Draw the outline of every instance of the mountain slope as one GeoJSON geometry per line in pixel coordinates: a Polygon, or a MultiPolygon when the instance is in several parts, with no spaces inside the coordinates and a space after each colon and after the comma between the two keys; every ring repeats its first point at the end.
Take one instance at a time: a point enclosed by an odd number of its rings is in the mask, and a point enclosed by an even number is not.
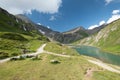
{"type": "Polygon", "coordinates": [[[25,16],[23,15],[17,15],[17,17],[28,23],[30,23],[35,26],[36,26],[39,31],[44,35],[53,41],[57,41],[61,43],[70,43],[80,39],[84,39],[83,38],[88,36],[88,32],[82,27],[79,27],[66,32],[61,33],[56,31],[54,31],[42,25],[38,25],[34,23],[29,19],[25,16]]]}
{"type": "Polygon", "coordinates": [[[120,19],[117,20],[109,24],[104,28],[102,30],[95,34],[80,41],[77,42],[80,44],[88,45],[100,47],[105,50],[115,53],[120,55],[120,34],[119,36],[120,32],[120,19]]]}
{"type": "Polygon", "coordinates": [[[9,14],[8,12],[1,8],[0,9],[0,59],[5,58],[11,56],[13,56],[18,55],[23,53],[23,49],[24,51],[25,49],[29,51],[30,52],[36,51],[36,50],[41,44],[42,43],[45,41],[48,41],[48,39],[38,31],[36,27],[29,23],[27,23],[24,21],[18,18],[13,15],[9,14]]]}
{"type": "Polygon", "coordinates": [[[17,32],[22,33],[27,33],[33,31],[31,30],[35,30],[35,27],[30,24],[28,24],[20,19],[15,17],[16,16],[14,16],[10,14],[6,11],[4,9],[0,8],[0,27],[1,25],[0,30],[0,31],[4,32],[3,31],[7,32],[6,31],[11,32],[15,32],[19,33],[17,32]]]}

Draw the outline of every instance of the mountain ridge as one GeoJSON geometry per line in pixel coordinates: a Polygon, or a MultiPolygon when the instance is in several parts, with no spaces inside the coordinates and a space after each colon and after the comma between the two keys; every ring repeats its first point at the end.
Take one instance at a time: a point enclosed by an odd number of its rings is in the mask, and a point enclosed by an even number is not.
{"type": "Polygon", "coordinates": [[[43,35],[39,32],[37,28],[29,23],[27,23],[13,15],[9,13],[5,10],[1,8],[0,9],[0,59],[13,56],[18,56],[16,55],[22,54],[24,49],[30,52],[32,52],[36,51],[36,50],[40,45],[41,43],[49,41],[48,38],[43,35]]]}
{"type": "Polygon", "coordinates": [[[23,19],[21,20],[27,21],[27,22],[32,24],[32,25],[36,26],[39,31],[44,35],[53,41],[58,41],[58,42],[66,44],[67,43],[68,44],[76,41],[80,39],[82,39],[89,36],[90,35],[91,35],[99,31],[103,28],[105,27],[101,26],[97,28],[95,28],[91,30],[86,29],[83,27],[82,26],[78,27],[75,28],[68,31],[62,32],[63,33],[56,31],[54,31],[42,25],[40,25],[33,23],[30,19],[23,15],[18,15],[18,18],[23,19]]]}
{"type": "Polygon", "coordinates": [[[78,41],[76,44],[85,45],[94,46],[99,47],[104,50],[109,52],[113,52],[115,54],[120,55],[120,34],[119,36],[120,30],[120,19],[116,20],[111,23],[106,25],[107,26],[102,29],[97,33],[88,37],[78,41]]]}

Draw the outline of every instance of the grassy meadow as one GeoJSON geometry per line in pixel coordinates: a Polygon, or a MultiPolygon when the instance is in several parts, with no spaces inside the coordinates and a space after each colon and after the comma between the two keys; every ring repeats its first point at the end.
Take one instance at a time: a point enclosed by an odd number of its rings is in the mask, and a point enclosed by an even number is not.
{"type": "Polygon", "coordinates": [[[40,46],[46,42],[48,41],[44,39],[46,38],[44,38],[41,36],[43,35],[39,36],[41,35],[35,34],[34,36],[17,33],[9,32],[0,32],[0,59],[2,59],[8,57],[15,56],[19,55],[23,53],[23,51],[22,53],[23,49],[26,49],[30,52],[28,53],[36,52],[36,51],[40,46]],[[39,38],[41,37],[42,37],[43,38],[39,38]]]}

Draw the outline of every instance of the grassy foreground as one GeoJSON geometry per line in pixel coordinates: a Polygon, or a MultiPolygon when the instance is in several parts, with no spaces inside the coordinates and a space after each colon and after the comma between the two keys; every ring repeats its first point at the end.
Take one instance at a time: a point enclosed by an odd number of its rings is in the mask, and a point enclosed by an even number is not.
{"type": "Polygon", "coordinates": [[[18,61],[11,61],[6,63],[0,64],[0,79],[3,80],[82,80],[84,78],[84,74],[86,70],[89,66],[90,67],[98,68],[93,65],[89,63],[81,57],[69,58],[58,57],[56,56],[45,54],[41,54],[40,58],[42,59],[40,60],[32,60],[30,59],[18,61]],[[55,64],[50,63],[50,60],[54,60],[52,59],[57,60],[61,63],[55,64]]]}
{"type": "MultiPolygon", "coordinates": [[[[88,68],[93,68],[97,70],[98,70],[102,69],[98,67],[97,66],[92,64],[88,62],[81,56],[76,56],[69,58],[60,57],[47,54],[44,54],[44,53],[40,55],[40,60],[35,60],[29,59],[18,61],[12,61],[5,63],[0,64],[0,79],[3,80],[84,80],[85,78],[85,73],[88,68]],[[50,62],[52,60],[57,60],[61,63],[54,64],[50,62]]],[[[113,72],[103,71],[97,71],[93,73],[93,77],[88,80],[118,80],[120,79],[119,74],[111,73],[113,72]]]]}
{"type": "MultiPolygon", "coordinates": [[[[66,54],[69,55],[73,56],[69,58],[56,56],[48,54],[42,53],[44,54],[40,54],[39,60],[35,60],[28,58],[24,60],[12,61],[7,62],[5,63],[1,63],[0,66],[0,79],[3,80],[87,80],[85,79],[90,80],[120,80],[120,74],[113,73],[108,71],[104,70],[101,71],[102,68],[101,68],[96,65],[92,64],[87,61],[85,57],[78,55],[79,54],[75,51],[73,54],[68,54],[70,53],[66,54]],[[91,68],[98,71],[94,71],[92,75],[93,75],[92,77],[88,78],[85,77],[86,71],[90,68],[91,68]],[[60,63],[53,64],[55,63],[51,63],[51,60],[56,60],[60,63]],[[74,56],[72,55],[74,54],[74,56]]],[[[52,45],[53,48],[52,49],[60,51],[61,48],[60,46],[60,45],[53,43],[48,43],[47,47],[46,48],[51,45],[52,45]],[[56,48],[55,46],[56,46],[60,47],[60,48],[56,48]]],[[[66,53],[70,51],[68,50],[72,50],[71,48],[67,48],[64,52],[66,53]]],[[[62,48],[66,48],[64,47],[62,46],[62,48]]]]}
{"type": "Polygon", "coordinates": [[[91,80],[120,80],[120,74],[113,73],[108,71],[104,71],[102,72],[94,72],[93,75],[93,79],[91,80]]]}

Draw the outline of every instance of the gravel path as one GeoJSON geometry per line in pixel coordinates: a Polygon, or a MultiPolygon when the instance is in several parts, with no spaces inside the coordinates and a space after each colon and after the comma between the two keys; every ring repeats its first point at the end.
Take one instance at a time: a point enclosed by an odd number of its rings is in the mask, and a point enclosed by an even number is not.
{"type": "Polygon", "coordinates": [[[47,44],[43,44],[40,48],[38,48],[37,52],[29,54],[25,54],[21,55],[8,58],[0,60],[0,63],[3,63],[8,61],[12,58],[19,58],[21,56],[35,56],[39,54],[44,52],[44,48],[46,45],[47,44]]]}
{"type": "Polygon", "coordinates": [[[109,71],[119,73],[120,75],[120,71],[114,68],[113,68],[110,66],[100,61],[90,60],[88,60],[88,61],[101,67],[109,71]]]}
{"type": "Polygon", "coordinates": [[[72,57],[70,55],[66,55],[58,54],[51,52],[45,51],[44,48],[46,45],[47,44],[43,44],[40,48],[38,48],[37,52],[29,54],[25,54],[21,55],[8,58],[0,60],[0,63],[3,63],[8,61],[12,58],[19,58],[21,56],[34,56],[38,55],[42,53],[45,53],[57,56],[66,57],[72,57]]]}
{"type": "Polygon", "coordinates": [[[57,54],[52,52],[44,51],[45,53],[57,56],[66,57],[72,57],[69,55],[57,54]]]}

